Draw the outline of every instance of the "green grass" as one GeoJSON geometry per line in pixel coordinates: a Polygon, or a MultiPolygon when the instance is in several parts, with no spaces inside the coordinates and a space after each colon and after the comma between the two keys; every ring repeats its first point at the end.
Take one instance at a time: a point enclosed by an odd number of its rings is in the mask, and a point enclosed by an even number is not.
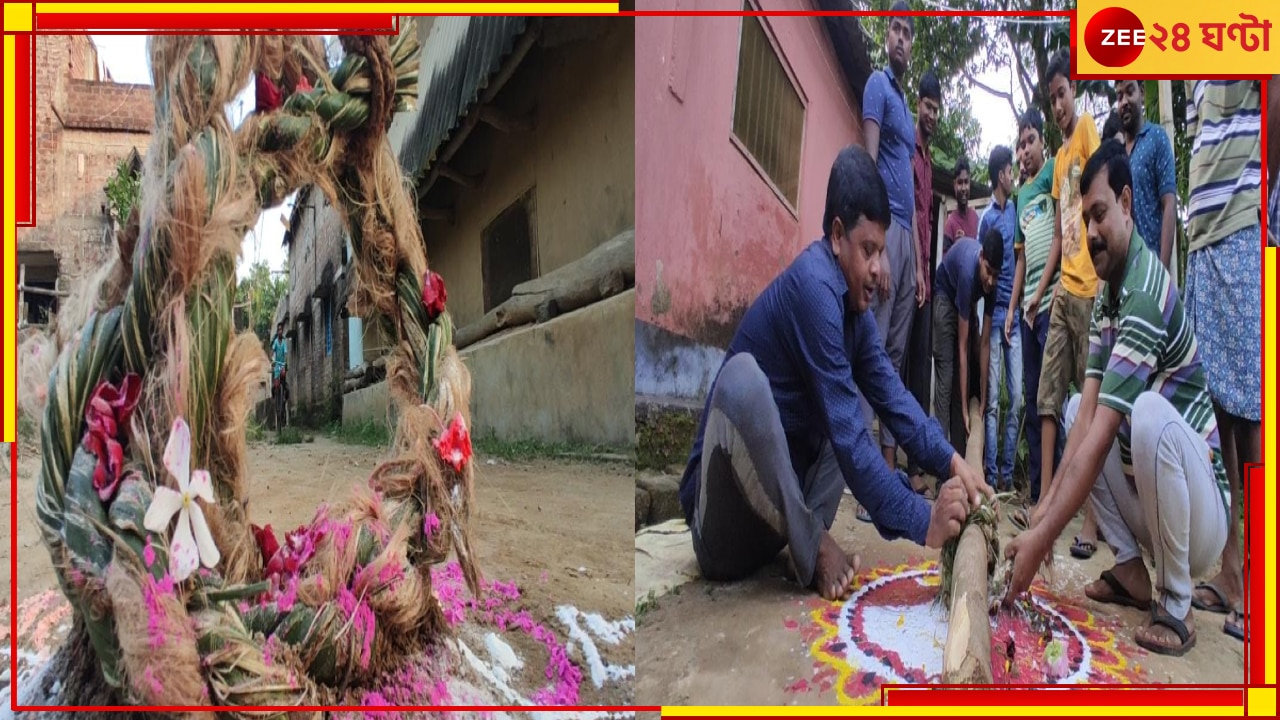
{"type": "Polygon", "coordinates": [[[389,428],[383,423],[372,421],[366,421],[360,423],[344,424],[338,423],[332,424],[326,428],[325,434],[337,441],[344,444],[374,447],[384,447],[390,445],[391,435],[389,428]]]}
{"type": "Polygon", "coordinates": [[[266,438],[266,432],[265,427],[254,418],[250,418],[246,427],[246,437],[249,442],[263,442],[266,438]]]}
{"type": "Polygon", "coordinates": [[[531,439],[514,441],[504,440],[489,435],[473,438],[473,446],[477,455],[513,462],[524,462],[547,459],[578,459],[600,462],[617,462],[634,463],[633,452],[629,449],[621,449],[605,446],[566,442],[549,442],[531,439]]]}
{"type": "Polygon", "coordinates": [[[296,426],[286,426],[276,433],[274,440],[275,444],[280,445],[290,445],[303,443],[306,439],[301,431],[296,426]]]}

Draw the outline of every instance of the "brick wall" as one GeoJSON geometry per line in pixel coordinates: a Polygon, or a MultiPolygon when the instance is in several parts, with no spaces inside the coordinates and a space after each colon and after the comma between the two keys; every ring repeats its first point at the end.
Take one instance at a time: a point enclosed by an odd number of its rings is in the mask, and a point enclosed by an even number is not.
{"type": "Polygon", "coordinates": [[[18,244],[24,250],[52,250],[58,257],[62,290],[72,290],[76,282],[93,272],[107,257],[112,248],[101,241],[110,221],[104,211],[106,203],[105,183],[115,172],[117,163],[135,149],[145,156],[149,141],[153,113],[150,87],[99,82],[97,54],[87,36],[36,36],[36,227],[18,229],[18,244]]]}

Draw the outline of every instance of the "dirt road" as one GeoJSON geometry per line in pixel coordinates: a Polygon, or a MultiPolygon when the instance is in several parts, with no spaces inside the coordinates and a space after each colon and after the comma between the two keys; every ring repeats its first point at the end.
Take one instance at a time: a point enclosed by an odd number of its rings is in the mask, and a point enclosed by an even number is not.
{"type": "MultiPolygon", "coordinates": [[[[520,596],[502,606],[510,613],[526,610],[534,623],[553,632],[556,643],[536,640],[529,634],[492,626],[471,614],[460,627],[460,636],[483,664],[496,669],[498,656],[511,661],[510,647],[520,668],[505,668],[511,689],[525,699],[576,685],[549,672],[551,645],[558,645],[580,669],[579,700],[584,704],[624,705],[634,703],[633,579],[632,530],[624,520],[632,515],[633,475],[629,466],[546,461],[512,464],[477,456],[477,499],[472,531],[485,580],[516,584],[520,596]],[[592,631],[610,627],[622,639],[614,645],[592,631]],[[596,661],[589,658],[588,643],[600,654],[596,661]],[[594,680],[602,668],[606,671],[599,687],[594,680]]],[[[320,436],[314,442],[295,445],[250,444],[249,472],[253,482],[249,510],[253,523],[272,525],[278,535],[310,521],[319,503],[344,498],[354,483],[362,482],[384,455],[381,449],[348,445],[320,436]]],[[[57,629],[37,620],[57,611],[61,596],[35,518],[35,486],[39,470],[38,450],[23,445],[18,451],[18,570],[16,590],[21,620],[25,614],[32,629],[55,634],[57,629]]],[[[9,567],[8,531],[0,545],[0,562],[9,567]]],[[[0,514],[7,529],[10,514],[9,497],[5,494],[0,514]]],[[[8,628],[8,603],[0,612],[1,627],[8,628]]],[[[6,572],[1,596],[11,593],[6,572]]],[[[488,688],[500,701],[502,692],[488,688]]]]}
{"type": "MultiPolygon", "coordinates": [[[[946,633],[945,617],[929,604],[936,593],[936,577],[926,572],[938,554],[905,541],[885,542],[871,525],[855,520],[853,499],[846,495],[832,532],[842,546],[860,553],[862,564],[856,588],[864,590],[859,602],[848,605],[825,603],[787,579],[784,559],[740,583],[722,584],[670,574],[680,586],[664,595],[656,580],[638,579],[637,701],[644,704],[859,704],[879,701],[878,687],[888,677],[927,683],[928,670],[939,670],[946,633]],[[648,599],[646,583],[658,588],[653,600],[648,599]]],[[[1198,644],[1185,658],[1155,656],[1135,647],[1134,630],[1148,615],[1137,610],[1097,604],[1083,598],[1081,588],[1113,564],[1110,550],[1103,547],[1088,562],[1072,559],[1067,552],[1070,537],[1080,529],[1077,518],[1058,543],[1055,576],[1035,594],[1056,614],[1054,636],[1074,641],[1073,673],[1079,666],[1096,683],[1239,683],[1243,676],[1243,645],[1222,632],[1223,616],[1197,612],[1198,644]]],[[[997,681],[1043,683],[1043,650],[1020,654],[1011,669],[997,668],[997,681]]],[[[670,566],[691,567],[692,550],[673,546],[668,535],[651,547],[660,548],[670,566]]],[[[1017,635],[1016,650],[1034,646],[1038,639],[1009,623],[1000,625],[992,638],[1003,639],[1006,628],[1017,635]]],[[[637,573],[647,550],[637,542],[637,573]]],[[[1006,520],[1001,529],[1006,540],[1014,532],[1006,520]]]]}

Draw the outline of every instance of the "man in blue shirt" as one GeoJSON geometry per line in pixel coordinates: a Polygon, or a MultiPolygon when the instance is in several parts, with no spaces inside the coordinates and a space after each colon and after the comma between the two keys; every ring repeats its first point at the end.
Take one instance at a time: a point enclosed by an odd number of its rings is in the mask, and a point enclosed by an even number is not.
{"type": "Polygon", "coordinates": [[[808,246],[747,310],[710,392],[679,493],[703,576],[714,581],[747,577],[787,546],[797,580],[830,600],[845,596],[859,563],[847,555],[829,534],[845,485],[870,514],[881,534],[937,548],[957,534],[969,510],[991,491],[944,439],[939,426],[921,410],[888,360],[869,307],[877,290],[889,210],[885,188],[868,153],[853,145],[837,155],[829,180],[823,238],[808,246]],[[950,477],[933,505],[912,490],[906,475],[885,465],[859,408],[861,393],[923,468],[938,477],[950,477]]]}
{"type": "Polygon", "coordinates": [[[1017,300],[1022,290],[1015,294],[1015,244],[1017,228],[1016,204],[1011,197],[1014,177],[1012,150],[1004,146],[996,146],[989,156],[989,173],[993,186],[992,202],[980,220],[978,238],[985,238],[993,228],[999,232],[1004,242],[1003,260],[996,287],[994,302],[985,304],[979,361],[986,363],[979,395],[985,403],[984,428],[985,432],[984,463],[987,480],[1002,490],[1011,488],[1015,454],[1023,408],[1023,378],[1021,336],[1019,328],[1020,306],[1017,300]],[[999,424],[999,391],[1002,381],[1009,393],[1010,405],[1005,427],[1003,448],[998,446],[999,424]]]}
{"type": "MultiPolygon", "coordinates": [[[[981,243],[975,238],[960,237],[944,255],[939,267],[935,283],[933,355],[935,362],[934,416],[948,420],[953,414],[953,380],[958,379],[959,399],[968,399],[969,392],[970,327],[977,301],[985,296],[989,306],[997,277],[1004,260],[1004,242],[998,230],[991,229],[981,243]]],[[[942,424],[944,438],[951,440],[948,421],[942,424]]],[[[969,432],[969,416],[966,408],[963,413],[965,432],[969,432]]]]}
{"type": "Polygon", "coordinates": [[[272,376],[273,384],[278,382],[282,385],[281,389],[288,398],[287,379],[282,378],[287,362],[287,342],[284,337],[284,322],[276,325],[276,332],[271,344],[273,358],[272,367],[272,376]]]}
{"type": "MultiPolygon", "coordinates": [[[[902,87],[910,56],[915,23],[910,15],[890,17],[886,35],[887,67],[870,75],[864,91],[862,127],[867,151],[876,162],[879,174],[886,187],[892,220],[886,232],[886,250],[879,282],[879,294],[873,301],[873,309],[880,337],[895,371],[902,373],[903,361],[917,302],[917,268],[912,230],[915,201],[912,159],[915,149],[915,124],[902,87]]],[[[881,444],[885,461],[891,468],[896,466],[895,440],[882,421],[881,444]]],[[[907,12],[906,2],[899,0],[890,8],[894,12],[907,12]]],[[[873,416],[869,406],[864,401],[863,410],[869,424],[873,416]]]]}
{"type": "Polygon", "coordinates": [[[1116,84],[1120,118],[1132,173],[1133,191],[1133,221],[1148,247],[1159,256],[1161,262],[1167,270],[1170,265],[1176,229],[1176,175],[1174,154],[1169,138],[1162,126],[1145,121],[1145,83],[1140,80],[1119,80],[1116,84]]]}

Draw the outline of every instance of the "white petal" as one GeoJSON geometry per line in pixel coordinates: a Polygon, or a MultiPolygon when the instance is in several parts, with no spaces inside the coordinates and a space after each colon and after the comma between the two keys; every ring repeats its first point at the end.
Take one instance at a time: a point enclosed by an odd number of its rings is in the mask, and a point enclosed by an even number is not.
{"type": "Polygon", "coordinates": [[[178,523],[170,547],[170,571],[176,581],[183,581],[194,572],[199,564],[198,550],[192,532],[189,513],[185,505],[180,512],[178,523]]]}
{"type": "Polygon", "coordinates": [[[191,435],[189,425],[179,416],[174,421],[164,455],[163,461],[165,466],[177,481],[180,489],[184,492],[188,491],[190,476],[191,435]]]}
{"type": "Polygon", "coordinates": [[[190,507],[190,522],[201,563],[208,568],[215,568],[220,559],[220,553],[213,539],[202,510],[197,504],[192,503],[190,507]]]}
{"type": "Polygon", "coordinates": [[[167,487],[158,487],[144,517],[144,527],[148,530],[155,533],[162,533],[166,531],[173,516],[182,506],[182,498],[181,494],[167,487]]]}
{"type": "Polygon", "coordinates": [[[187,491],[193,496],[201,498],[212,505],[215,501],[215,497],[212,490],[211,477],[208,471],[198,469],[191,472],[191,481],[187,491]]]}

